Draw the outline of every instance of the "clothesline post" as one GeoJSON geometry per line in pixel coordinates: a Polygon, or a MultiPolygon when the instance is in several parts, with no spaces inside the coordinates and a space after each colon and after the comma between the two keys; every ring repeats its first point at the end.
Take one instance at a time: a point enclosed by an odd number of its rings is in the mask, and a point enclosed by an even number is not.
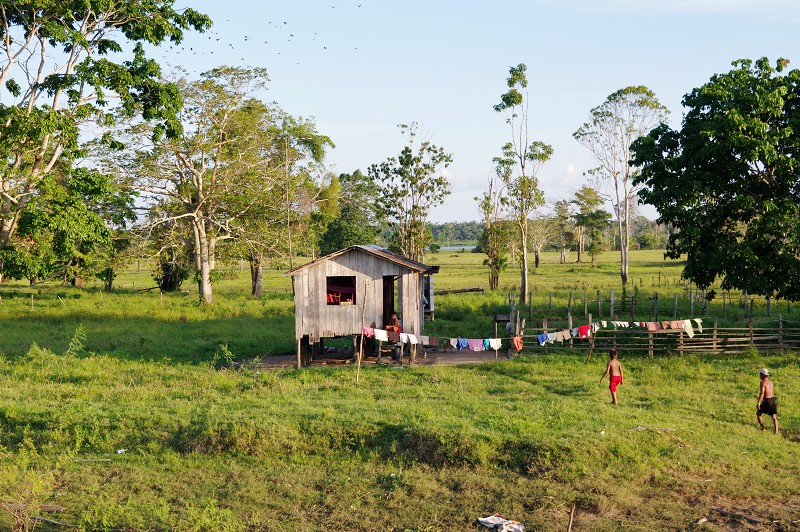
{"type": "Polygon", "coordinates": [[[364,296],[362,300],[361,330],[360,347],[358,351],[357,358],[357,362],[356,385],[358,385],[359,381],[361,361],[363,356],[364,340],[364,328],[366,308],[367,288],[369,283],[369,279],[364,279],[364,296]]]}
{"type": "Polygon", "coordinates": [[[573,328],[573,322],[572,315],[570,312],[568,315],[568,329],[570,332],[569,345],[571,349],[573,346],[573,341],[571,332],[573,328]]]}
{"type": "MultiPolygon", "coordinates": [[[[547,320],[543,320],[543,333],[546,334],[548,333],[548,324],[547,320]]],[[[545,347],[545,353],[546,355],[549,351],[548,350],[547,343],[546,341],[544,345],[545,347]]]]}

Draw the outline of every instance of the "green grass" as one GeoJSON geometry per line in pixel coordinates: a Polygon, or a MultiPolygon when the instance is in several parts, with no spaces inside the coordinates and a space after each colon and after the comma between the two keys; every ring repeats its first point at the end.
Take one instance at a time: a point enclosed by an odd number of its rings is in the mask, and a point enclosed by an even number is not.
{"type": "MultiPolygon", "coordinates": [[[[778,521],[782,529],[798,528],[800,453],[800,374],[796,353],[719,357],[623,358],[627,383],[620,388],[620,408],[610,407],[607,386],[597,383],[606,362],[597,356],[586,366],[584,354],[527,354],[508,361],[466,367],[362,368],[358,387],[352,367],[273,371],[219,370],[225,362],[294,351],[291,281],[279,271],[266,272],[264,298],[250,298],[247,274],[234,268],[215,288],[215,304],[199,306],[193,285],[176,294],[137,291],[152,284],[146,272],[126,271],[112,293],[101,293],[98,284],[81,290],[52,284],[30,287],[18,282],[0,286],[0,503],[23,503],[15,513],[21,527],[39,504],[62,505],[64,512],[46,516],[87,529],[178,530],[479,530],[474,519],[497,512],[523,522],[529,530],[565,530],[572,504],[576,505],[576,529],[686,529],[705,516],[710,530],[735,526],[712,508],[778,521]],[[755,430],[756,370],[764,365],[774,371],[783,434],[778,437],[755,430]]],[[[508,311],[507,292],[516,287],[518,271],[508,271],[501,278],[502,291],[438,296],[436,320],[425,325],[428,334],[488,336],[494,313],[508,311]]],[[[607,253],[598,268],[575,264],[560,265],[551,253],[531,276],[537,320],[553,292],[558,307],[565,307],[569,292],[620,290],[614,254],[607,253]]],[[[680,263],[662,260],[660,252],[637,252],[632,255],[631,280],[641,293],[681,291],[680,263]]],[[[485,286],[486,275],[480,254],[442,252],[426,260],[442,267],[435,284],[438,289],[485,286]]],[[[14,526],[12,511],[0,509],[0,529],[14,526]]]]}
{"type": "Polygon", "coordinates": [[[474,519],[497,512],[521,521],[531,530],[564,530],[571,505],[576,504],[578,528],[616,529],[630,525],[640,529],[685,528],[702,516],[722,524],[712,506],[789,523],[800,499],[800,436],[797,411],[790,406],[800,402],[800,373],[795,356],[716,358],[625,359],[626,383],[619,390],[621,407],[610,407],[607,387],[597,383],[605,362],[597,359],[585,366],[582,355],[523,356],[510,361],[466,367],[363,368],[357,387],[353,368],[242,372],[218,371],[209,366],[130,361],[97,355],[58,355],[36,348],[0,367],[1,485],[5,493],[24,493],[24,479],[52,477],[38,501],[65,506],[60,521],[96,528],[207,530],[281,529],[340,530],[409,529],[475,529],[474,519]],[[756,369],[764,364],[772,368],[781,406],[782,437],[755,431],[756,369]],[[18,455],[27,448],[39,453],[21,476],[18,455]]]}

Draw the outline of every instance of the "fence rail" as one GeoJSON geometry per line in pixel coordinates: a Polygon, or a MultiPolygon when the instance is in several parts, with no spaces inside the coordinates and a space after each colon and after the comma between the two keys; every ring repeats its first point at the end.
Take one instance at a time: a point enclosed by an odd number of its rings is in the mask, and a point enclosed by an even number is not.
{"type": "Polygon", "coordinates": [[[524,349],[529,351],[556,352],[584,350],[590,353],[594,351],[602,352],[615,347],[619,352],[638,353],[645,353],[650,356],[693,353],[702,354],[741,354],[753,349],[762,352],[769,352],[791,350],[800,350],[800,327],[784,327],[782,323],[777,327],[755,327],[752,323],[745,327],[718,327],[715,322],[711,327],[704,327],[702,332],[696,331],[691,339],[684,330],[669,330],[651,331],[636,328],[600,329],[591,337],[583,339],[574,338],[563,342],[547,343],[543,346],[538,345],[536,335],[524,335],[523,340],[524,349]]]}

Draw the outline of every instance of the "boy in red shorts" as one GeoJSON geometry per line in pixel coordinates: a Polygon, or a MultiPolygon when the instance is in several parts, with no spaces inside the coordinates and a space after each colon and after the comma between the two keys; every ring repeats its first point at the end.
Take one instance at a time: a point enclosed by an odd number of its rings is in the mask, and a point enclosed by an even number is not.
{"type": "Polygon", "coordinates": [[[600,380],[601,384],[606,375],[609,375],[609,387],[612,399],[611,403],[614,405],[618,405],[616,393],[617,386],[624,383],[623,369],[621,364],[617,358],[618,354],[617,350],[612,348],[609,352],[610,359],[607,365],[605,372],[600,380]]]}

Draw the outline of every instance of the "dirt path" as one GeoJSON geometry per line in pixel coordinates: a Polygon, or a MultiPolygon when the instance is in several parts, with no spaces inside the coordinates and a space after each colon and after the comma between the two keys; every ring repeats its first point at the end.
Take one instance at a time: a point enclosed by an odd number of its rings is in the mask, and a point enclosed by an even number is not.
{"type": "MultiPolygon", "coordinates": [[[[483,363],[496,360],[494,351],[484,351],[478,352],[465,350],[459,351],[428,350],[426,357],[418,357],[416,364],[421,366],[436,365],[451,365],[483,363]]],[[[295,355],[280,355],[276,356],[263,357],[255,367],[267,369],[295,368],[297,359],[295,355]]],[[[312,367],[348,365],[353,364],[352,355],[347,352],[333,352],[317,358],[311,363],[312,367]]],[[[365,356],[362,360],[362,364],[366,366],[379,364],[376,356],[365,356]]],[[[392,360],[390,356],[382,356],[381,364],[386,364],[400,366],[401,364],[392,360]]],[[[506,358],[504,352],[499,352],[497,358],[501,360],[506,358]]],[[[408,356],[403,359],[403,365],[408,365],[408,356]]]]}

